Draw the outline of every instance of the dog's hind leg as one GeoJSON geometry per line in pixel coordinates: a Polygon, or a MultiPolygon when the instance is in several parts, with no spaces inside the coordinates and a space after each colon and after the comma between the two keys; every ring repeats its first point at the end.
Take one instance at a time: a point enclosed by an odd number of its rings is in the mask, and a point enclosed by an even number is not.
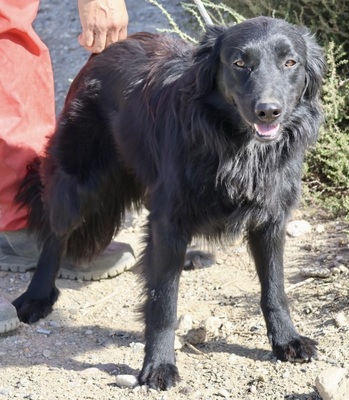
{"type": "Polygon", "coordinates": [[[38,264],[31,281],[26,291],[21,296],[16,299],[13,303],[17,310],[18,316],[20,320],[26,323],[33,323],[46,316],[51,313],[53,304],[55,303],[59,295],[59,291],[55,285],[56,276],[59,268],[61,255],[63,250],[63,240],[51,234],[44,242],[41,254],[39,259],[38,264]]]}
{"type": "Polygon", "coordinates": [[[275,355],[282,361],[308,361],[316,355],[316,346],[317,342],[307,337],[301,336],[296,330],[291,318],[284,287],[284,273],[283,258],[285,235],[285,221],[278,223],[271,223],[263,228],[252,230],[248,233],[249,244],[254,258],[262,289],[261,298],[261,306],[267,326],[268,334],[275,355]]]}
{"type": "Polygon", "coordinates": [[[120,227],[125,209],[140,193],[135,188],[134,180],[122,170],[116,154],[115,145],[111,130],[98,105],[98,92],[93,91],[89,93],[82,92],[80,101],[67,105],[61,117],[57,130],[50,140],[40,169],[41,185],[33,207],[30,200],[22,200],[25,205],[31,204],[29,220],[33,222],[31,228],[37,234],[43,246],[38,265],[27,291],[14,302],[21,320],[25,322],[34,322],[50,313],[58,294],[54,283],[62,256],[73,261],[78,265],[81,260],[90,260],[108,246],[116,230],[120,227]]]}
{"type": "Polygon", "coordinates": [[[145,332],[146,343],[144,364],[139,377],[139,382],[155,389],[166,390],[175,385],[179,379],[179,375],[175,362],[174,343],[177,318],[177,303],[179,280],[184,263],[187,242],[168,221],[158,220],[149,224],[148,244],[143,257],[144,271],[146,282],[147,297],[144,309],[146,327],[145,332]]]}

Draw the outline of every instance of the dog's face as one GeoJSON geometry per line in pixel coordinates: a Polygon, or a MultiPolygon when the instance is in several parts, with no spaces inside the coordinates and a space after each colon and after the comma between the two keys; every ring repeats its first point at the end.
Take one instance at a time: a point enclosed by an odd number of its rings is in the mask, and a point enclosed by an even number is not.
{"type": "Polygon", "coordinates": [[[232,104],[236,107],[245,123],[250,127],[254,138],[264,142],[274,141],[281,137],[283,129],[299,102],[307,97],[316,96],[321,84],[324,65],[320,48],[305,28],[299,28],[281,20],[259,17],[231,27],[225,30],[220,36],[213,53],[219,54],[219,66],[216,72],[216,81],[219,91],[228,103],[232,104]]]}

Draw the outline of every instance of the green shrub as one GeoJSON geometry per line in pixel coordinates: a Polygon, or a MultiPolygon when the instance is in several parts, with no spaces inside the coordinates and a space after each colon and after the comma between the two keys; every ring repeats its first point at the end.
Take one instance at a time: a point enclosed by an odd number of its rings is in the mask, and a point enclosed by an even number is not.
{"type": "Polygon", "coordinates": [[[348,57],[341,46],[337,47],[333,42],[329,42],[327,46],[326,57],[327,61],[328,71],[323,88],[323,106],[326,117],[326,121],[321,130],[320,138],[315,150],[308,155],[307,164],[307,170],[304,179],[310,189],[309,194],[313,194],[321,203],[326,208],[330,211],[333,216],[348,216],[349,204],[349,126],[348,122],[349,116],[349,79],[345,77],[344,70],[348,63],[348,57]]]}

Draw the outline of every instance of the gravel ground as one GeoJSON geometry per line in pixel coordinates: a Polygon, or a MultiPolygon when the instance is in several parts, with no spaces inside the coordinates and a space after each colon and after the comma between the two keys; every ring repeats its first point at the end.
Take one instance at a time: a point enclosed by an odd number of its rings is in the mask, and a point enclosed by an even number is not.
{"type": "MultiPolygon", "coordinates": [[[[349,368],[348,265],[349,256],[347,231],[348,227],[336,221],[322,221],[318,215],[307,210],[306,218],[312,225],[311,233],[301,237],[286,239],[286,286],[289,292],[290,307],[296,327],[304,334],[319,341],[319,352],[317,360],[306,364],[281,363],[272,356],[267,339],[264,322],[259,309],[259,284],[246,247],[241,243],[216,248],[217,262],[213,267],[183,273],[179,297],[179,314],[191,320],[194,328],[204,325],[207,335],[195,342],[182,332],[187,344],[177,350],[177,362],[182,379],[177,387],[168,392],[162,393],[142,388],[121,388],[116,385],[116,376],[120,374],[137,375],[142,364],[144,344],[142,334],[143,326],[138,320],[137,310],[141,290],[136,271],[125,272],[117,278],[96,282],[57,280],[61,295],[52,314],[44,320],[31,326],[22,324],[18,330],[0,336],[0,399],[59,400],[108,400],[112,399],[125,400],[149,399],[160,400],[214,400],[219,399],[250,400],[319,400],[314,386],[316,375],[332,366],[349,368]],[[308,267],[306,275],[301,273],[304,267],[308,267]]],[[[80,27],[74,0],[44,0],[35,27],[51,50],[57,90],[57,112],[61,109],[69,83],[89,55],[77,43],[80,27]]],[[[127,0],[130,17],[130,32],[145,30],[153,31],[158,27],[166,27],[167,21],[157,9],[141,1],[127,0]]],[[[1,272],[0,277],[0,290],[11,301],[24,291],[30,279],[30,273],[19,274],[1,272]]],[[[144,221],[144,214],[136,217],[121,233],[119,239],[130,243],[139,255],[140,227],[144,221]]],[[[182,23],[186,20],[177,1],[167,5],[182,23]]],[[[297,218],[304,217],[299,211],[297,218]]]]}
{"type": "MultiPolygon", "coordinates": [[[[188,343],[176,351],[177,363],[182,379],[178,386],[167,392],[158,392],[141,387],[121,388],[116,383],[118,374],[137,375],[142,365],[144,344],[142,334],[143,327],[137,316],[141,290],[136,271],[125,272],[116,278],[97,282],[58,280],[61,295],[52,314],[35,325],[21,325],[19,330],[0,336],[0,399],[61,400],[109,400],[113,399],[124,400],[153,399],[158,400],[217,400],[221,399],[248,400],[320,400],[314,387],[316,377],[331,366],[349,368],[348,240],[345,233],[348,227],[333,221],[321,221],[311,218],[312,232],[297,238],[288,238],[286,248],[286,286],[294,322],[300,332],[319,341],[318,359],[306,364],[283,363],[273,358],[267,338],[264,321],[259,309],[259,283],[246,248],[242,243],[216,248],[217,262],[213,267],[183,273],[179,296],[179,316],[184,315],[189,323],[178,332],[188,343]],[[206,335],[184,335],[192,323],[193,331],[203,325],[206,335]],[[306,276],[301,273],[304,267],[308,267],[306,276]]],[[[31,274],[0,273],[0,289],[8,299],[13,299],[26,289],[31,274]]],[[[144,221],[144,215],[134,217],[132,225],[122,231],[119,239],[130,243],[139,255],[140,226],[144,221]]]]}

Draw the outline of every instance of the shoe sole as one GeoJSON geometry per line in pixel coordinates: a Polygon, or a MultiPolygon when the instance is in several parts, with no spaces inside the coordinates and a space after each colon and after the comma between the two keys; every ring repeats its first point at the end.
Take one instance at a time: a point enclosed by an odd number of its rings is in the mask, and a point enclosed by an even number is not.
{"type": "Polygon", "coordinates": [[[24,273],[28,271],[33,270],[36,266],[36,262],[31,259],[21,257],[13,255],[7,255],[5,256],[0,258],[0,271],[11,272],[15,272],[24,273]]]}
{"type": "Polygon", "coordinates": [[[131,269],[135,264],[135,259],[131,253],[127,260],[125,260],[114,267],[110,268],[105,271],[101,270],[93,272],[94,271],[88,271],[70,270],[62,268],[59,270],[58,277],[60,278],[72,280],[94,281],[98,281],[104,279],[112,278],[117,276],[126,271],[131,269]]]}
{"type": "Polygon", "coordinates": [[[0,321],[0,334],[3,333],[5,333],[16,329],[19,327],[20,323],[19,319],[17,317],[4,321],[0,321]]]}
{"type": "MultiPolygon", "coordinates": [[[[97,281],[114,277],[133,267],[135,263],[135,259],[132,253],[126,253],[114,266],[104,269],[99,267],[91,271],[87,271],[76,269],[75,270],[62,268],[60,269],[57,277],[65,279],[74,280],[97,281]]],[[[6,256],[0,259],[0,271],[19,273],[24,273],[36,268],[36,262],[30,259],[24,258],[17,256],[6,256]]]]}

